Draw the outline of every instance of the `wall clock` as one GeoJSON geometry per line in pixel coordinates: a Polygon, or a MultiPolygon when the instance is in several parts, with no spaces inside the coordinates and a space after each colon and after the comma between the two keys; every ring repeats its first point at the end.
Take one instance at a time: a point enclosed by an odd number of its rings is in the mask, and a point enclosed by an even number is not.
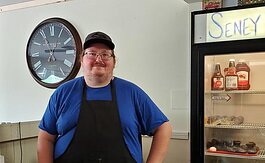
{"type": "Polygon", "coordinates": [[[31,34],[27,44],[26,55],[27,64],[31,74],[36,81],[43,86],[50,88],[55,88],[64,82],[74,78],[77,74],[80,68],[79,56],[80,56],[82,49],[82,45],[80,37],[77,31],[73,25],[65,19],[59,18],[50,18],[45,20],[38,24],[31,34]]]}

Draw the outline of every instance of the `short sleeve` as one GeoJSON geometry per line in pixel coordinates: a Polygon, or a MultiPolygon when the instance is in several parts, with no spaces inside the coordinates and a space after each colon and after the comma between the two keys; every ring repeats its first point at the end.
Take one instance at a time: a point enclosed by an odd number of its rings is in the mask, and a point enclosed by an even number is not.
{"type": "Polygon", "coordinates": [[[165,122],[169,121],[168,119],[158,107],[146,93],[140,89],[137,94],[136,105],[137,105],[136,110],[137,115],[141,126],[141,132],[143,135],[147,135],[152,136],[156,128],[157,128],[163,124],[165,122]]]}
{"type": "Polygon", "coordinates": [[[52,96],[50,98],[47,106],[43,116],[40,122],[39,127],[41,129],[53,135],[57,135],[56,123],[57,121],[55,109],[57,105],[57,103],[56,92],[54,92],[52,96]]]}

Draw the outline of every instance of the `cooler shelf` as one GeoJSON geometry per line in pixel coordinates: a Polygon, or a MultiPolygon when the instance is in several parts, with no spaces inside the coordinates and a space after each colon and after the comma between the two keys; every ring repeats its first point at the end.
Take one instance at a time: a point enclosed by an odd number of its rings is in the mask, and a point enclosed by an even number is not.
{"type": "Polygon", "coordinates": [[[221,91],[205,91],[206,94],[265,94],[265,90],[235,90],[227,91],[223,90],[221,91]]]}
{"type": "Polygon", "coordinates": [[[247,156],[241,155],[225,154],[219,153],[207,152],[206,150],[205,154],[206,156],[210,156],[223,157],[237,158],[248,159],[263,160],[265,160],[265,151],[263,148],[261,151],[260,149],[256,156],[247,156]]]}
{"type": "Polygon", "coordinates": [[[265,129],[265,124],[255,123],[244,123],[240,125],[221,125],[205,124],[206,129],[207,128],[222,128],[237,129],[265,129]]]}

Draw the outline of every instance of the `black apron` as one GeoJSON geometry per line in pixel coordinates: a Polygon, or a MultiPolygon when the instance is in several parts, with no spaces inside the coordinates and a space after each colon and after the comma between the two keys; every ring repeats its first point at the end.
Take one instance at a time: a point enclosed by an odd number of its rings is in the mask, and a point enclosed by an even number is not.
{"type": "Polygon", "coordinates": [[[111,80],[111,85],[112,101],[101,100],[97,100],[87,101],[86,94],[86,84],[84,83],[83,93],[78,122],[76,130],[72,140],[63,155],[56,159],[54,163],[137,163],[132,157],[124,141],[123,136],[119,115],[116,98],[116,93],[114,84],[111,80]]]}

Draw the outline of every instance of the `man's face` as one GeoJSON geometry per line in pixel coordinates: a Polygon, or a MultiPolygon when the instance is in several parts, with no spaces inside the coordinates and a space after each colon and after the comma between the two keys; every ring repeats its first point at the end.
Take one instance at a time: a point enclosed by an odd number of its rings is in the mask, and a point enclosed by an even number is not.
{"type": "Polygon", "coordinates": [[[85,76],[89,76],[100,77],[107,76],[111,75],[112,77],[114,66],[115,68],[115,60],[112,55],[112,51],[109,47],[104,44],[98,43],[94,43],[96,44],[93,44],[84,51],[84,54],[81,60],[81,65],[83,69],[84,73],[85,76]]]}

